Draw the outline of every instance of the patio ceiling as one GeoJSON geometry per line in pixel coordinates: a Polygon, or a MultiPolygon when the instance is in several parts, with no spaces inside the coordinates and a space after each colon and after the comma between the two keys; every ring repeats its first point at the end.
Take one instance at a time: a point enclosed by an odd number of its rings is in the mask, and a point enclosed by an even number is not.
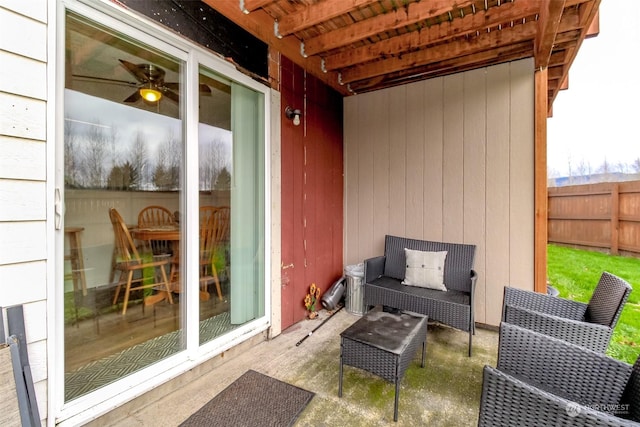
{"type": "Polygon", "coordinates": [[[536,70],[548,68],[548,86],[549,114],[558,91],[566,86],[568,71],[584,38],[596,31],[590,29],[601,0],[305,0],[202,0],[207,4],[344,95],[366,92],[420,80],[530,57],[534,57],[536,70]]]}

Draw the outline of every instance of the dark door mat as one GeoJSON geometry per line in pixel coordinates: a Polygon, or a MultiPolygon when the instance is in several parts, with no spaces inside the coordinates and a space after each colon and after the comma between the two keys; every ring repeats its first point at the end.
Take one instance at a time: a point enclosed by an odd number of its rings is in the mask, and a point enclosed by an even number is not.
{"type": "Polygon", "coordinates": [[[225,426],[242,427],[291,426],[315,394],[252,370],[249,370],[227,387],[185,421],[180,427],[217,426],[225,426]]]}

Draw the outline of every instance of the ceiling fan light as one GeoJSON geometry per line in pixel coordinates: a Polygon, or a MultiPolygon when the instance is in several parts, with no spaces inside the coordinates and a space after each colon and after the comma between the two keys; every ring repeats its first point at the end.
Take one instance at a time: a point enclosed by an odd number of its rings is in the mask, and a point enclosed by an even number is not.
{"type": "Polygon", "coordinates": [[[162,93],[156,89],[150,86],[148,87],[143,87],[139,89],[139,92],[143,99],[149,102],[156,102],[160,100],[162,96],[162,93]]]}

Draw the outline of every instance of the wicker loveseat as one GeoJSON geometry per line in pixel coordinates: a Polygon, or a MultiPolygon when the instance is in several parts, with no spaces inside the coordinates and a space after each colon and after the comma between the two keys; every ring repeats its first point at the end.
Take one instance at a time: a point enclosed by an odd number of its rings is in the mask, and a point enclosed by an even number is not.
{"type": "Polygon", "coordinates": [[[500,329],[500,333],[497,368],[485,366],[478,426],[600,426],[640,426],[640,357],[634,366],[611,358],[605,355],[565,341],[503,322],[500,329]]]}
{"type": "Polygon", "coordinates": [[[469,357],[472,353],[472,336],[475,331],[474,318],[474,295],[477,277],[473,269],[475,245],[437,242],[386,235],[384,255],[364,260],[364,304],[366,308],[379,305],[396,309],[411,311],[426,315],[433,320],[461,330],[469,332],[469,357]],[[430,289],[402,284],[405,274],[406,264],[405,249],[429,252],[447,251],[444,266],[444,283],[446,291],[430,289]]]}

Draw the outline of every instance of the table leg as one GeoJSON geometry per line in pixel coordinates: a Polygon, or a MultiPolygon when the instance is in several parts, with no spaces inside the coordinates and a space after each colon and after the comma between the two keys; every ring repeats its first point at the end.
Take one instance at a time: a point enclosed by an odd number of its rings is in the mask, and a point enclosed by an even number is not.
{"type": "Polygon", "coordinates": [[[397,422],[398,418],[398,411],[399,393],[400,389],[399,385],[399,381],[398,377],[396,377],[395,382],[395,391],[394,412],[394,422],[397,422]]]}
{"type": "Polygon", "coordinates": [[[394,422],[397,422],[398,418],[398,405],[399,401],[400,381],[400,358],[398,357],[396,358],[395,369],[395,387],[394,410],[394,422]]]}
{"type": "Polygon", "coordinates": [[[343,347],[341,342],[340,358],[339,373],[339,385],[338,396],[342,398],[342,393],[343,373],[343,347]]]}

